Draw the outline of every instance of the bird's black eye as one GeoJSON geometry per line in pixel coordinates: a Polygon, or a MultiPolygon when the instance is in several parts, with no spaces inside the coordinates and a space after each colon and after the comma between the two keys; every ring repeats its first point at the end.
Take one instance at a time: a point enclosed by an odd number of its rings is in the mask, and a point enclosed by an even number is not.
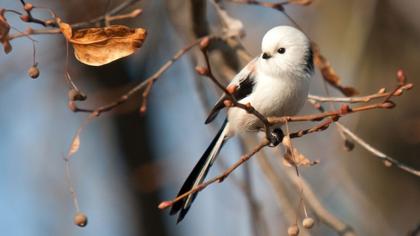
{"type": "Polygon", "coordinates": [[[277,52],[281,54],[284,54],[286,51],[286,49],[282,47],[278,49],[277,52]]]}

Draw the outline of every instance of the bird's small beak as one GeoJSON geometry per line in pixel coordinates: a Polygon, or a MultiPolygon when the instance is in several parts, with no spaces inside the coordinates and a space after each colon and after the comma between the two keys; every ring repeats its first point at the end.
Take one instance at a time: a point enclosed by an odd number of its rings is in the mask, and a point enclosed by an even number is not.
{"type": "Polygon", "coordinates": [[[264,59],[268,59],[272,57],[271,55],[267,53],[263,53],[262,58],[264,59]]]}

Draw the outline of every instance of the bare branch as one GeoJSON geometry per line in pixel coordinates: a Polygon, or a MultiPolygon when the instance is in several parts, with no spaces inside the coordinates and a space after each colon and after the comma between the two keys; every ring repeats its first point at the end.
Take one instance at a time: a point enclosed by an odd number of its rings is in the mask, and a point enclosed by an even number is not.
{"type": "Polygon", "coordinates": [[[345,134],[349,136],[352,140],[359,144],[364,148],[375,156],[382,160],[386,166],[389,166],[394,165],[399,168],[410,173],[419,177],[420,177],[420,171],[406,165],[375,148],[351,131],[346,127],[340,123],[336,121],[336,125],[342,129],[345,134]]]}
{"type": "MultiPolygon", "coordinates": [[[[108,13],[99,17],[90,20],[72,24],[70,26],[74,29],[89,27],[104,21],[109,22],[125,19],[134,18],[138,16],[142,13],[142,9],[135,9],[128,13],[122,14],[118,14],[122,11],[133,4],[142,1],[140,0],[127,0],[108,12],[108,13]]],[[[29,28],[24,32],[20,32],[9,36],[10,41],[21,37],[25,37],[31,35],[60,34],[61,32],[55,20],[44,20],[38,19],[33,17],[31,13],[33,9],[37,9],[34,7],[24,11],[28,14],[20,17],[26,22],[39,24],[45,27],[54,27],[50,28],[38,29],[29,28]]],[[[25,7],[25,1],[21,0],[21,2],[25,7]]],[[[16,14],[22,15],[22,13],[16,12],[16,14]]],[[[55,15],[51,10],[47,9],[52,12],[51,14],[55,15]]]]}
{"type": "MultiPolygon", "coordinates": [[[[322,103],[326,102],[330,102],[351,103],[366,103],[376,99],[388,97],[391,92],[385,92],[385,91],[384,87],[376,93],[364,96],[356,97],[327,97],[315,95],[309,95],[307,99],[322,103]]],[[[401,87],[401,92],[394,94],[394,96],[398,96],[402,95],[404,91],[411,89],[414,85],[410,83],[401,87]]]]}
{"type": "Polygon", "coordinates": [[[190,195],[201,191],[210,185],[216,182],[220,183],[221,182],[226,178],[237,168],[247,161],[263,148],[269,145],[271,143],[266,139],[263,141],[258,145],[249,153],[244,155],[235,163],[226,170],[226,171],[219,175],[203,183],[198,185],[190,190],[191,191],[186,192],[183,194],[172,200],[161,202],[158,207],[161,209],[163,209],[167,208],[171,206],[175,203],[189,196],[190,195]]]}

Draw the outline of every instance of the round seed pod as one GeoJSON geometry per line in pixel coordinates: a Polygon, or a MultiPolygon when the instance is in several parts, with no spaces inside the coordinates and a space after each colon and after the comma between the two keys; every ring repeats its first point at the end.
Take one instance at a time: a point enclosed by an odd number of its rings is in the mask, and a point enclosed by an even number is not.
{"type": "Polygon", "coordinates": [[[81,212],[77,212],[74,217],[74,224],[80,227],[85,227],[87,224],[88,223],[88,219],[86,215],[85,214],[81,212]]]}
{"type": "Polygon", "coordinates": [[[310,217],[305,217],[302,223],[302,224],[304,228],[309,229],[313,227],[314,223],[314,219],[310,217]]]}
{"type": "Polygon", "coordinates": [[[35,66],[33,66],[29,68],[28,72],[27,72],[29,76],[33,79],[35,79],[39,77],[40,73],[39,69],[35,66]]]}
{"type": "Polygon", "coordinates": [[[291,226],[290,226],[287,231],[289,236],[298,236],[299,234],[299,229],[297,225],[295,224],[291,226]]]}

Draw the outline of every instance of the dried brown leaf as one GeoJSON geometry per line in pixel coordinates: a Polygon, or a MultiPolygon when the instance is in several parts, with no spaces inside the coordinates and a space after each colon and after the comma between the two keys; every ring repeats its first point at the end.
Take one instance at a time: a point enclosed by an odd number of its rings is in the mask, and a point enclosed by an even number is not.
{"type": "Polygon", "coordinates": [[[359,93],[357,91],[354,87],[345,86],[341,84],[341,80],[340,78],[333,68],[329,62],[320,52],[320,50],[318,46],[314,43],[312,43],[313,52],[315,65],[318,67],[324,79],[331,85],[339,90],[346,96],[350,97],[355,95],[359,93]]]}
{"type": "Polygon", "coordinates": [[[72,34],[72,29],[70,25],[66,23],[62,22],[63,21],[59,18],[56,19],[58,25],[59,25],[60,30],[64,36],[67,40],[71,40],[72,34]]]}
{"type": "Polygon", "coordinates": [[[142,28],[135,28],[135,29],[120,25],[112,25],[108,27],[98,28],[88,28],[76,30],[73,30],[69,24],[63,22],[59,19],[56,19],[61,31],[66,39],[73,45],[75,57],[82,63],[93,66],[100,66],[130,55],[134,53],[137,49],[141,47],[147,35],[146,30],[142,28]]]}
{"type": "Polygon", "coordinates": [[[9,36],[10,26],[7,21],[5,17],[4,18],[5,9],[0,9],[0,42],[3,46],[5,53],[7,54],[12,51],[12,47],[9,40],[9,36]]]}
{"type": "Polygon", "coordinates": [[[73,140],[72,145],[71,143],[70,149],[68,154],[68,158],[69,157],[73,155],[79,150],[80,146],[80,137],[78,134],[73,140]]]}
{"type": "Polygon", "coordinates": [[[283,162],[284,165],[289,167],[296,166],[311,166],[319,163],[319,161],[312,161],[308,159],[295,148],[292,146],[290,137],[289,136],[285,136],[282,141],[283,145],[285,148],[285,152],[283,162]]]}

